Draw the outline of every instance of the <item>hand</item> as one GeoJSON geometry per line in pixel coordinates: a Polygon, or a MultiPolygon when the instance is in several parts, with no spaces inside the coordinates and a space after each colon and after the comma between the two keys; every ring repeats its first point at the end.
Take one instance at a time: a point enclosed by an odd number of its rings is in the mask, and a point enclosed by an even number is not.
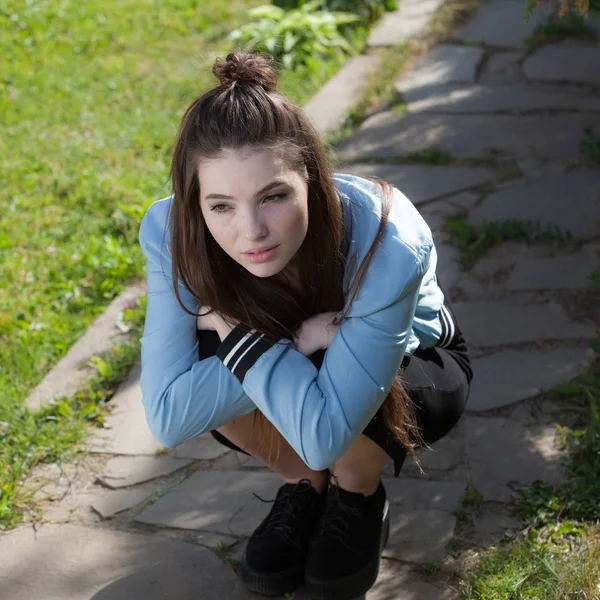
{"type": "Polygon", "coordinates": [[[221,315],[219,313],[213,312],[211,316],[212,316],[212,321],[214,325],[214,329],[218,334],[221,341],[225,339],[238,324],[237,322],[231,320],[227,320],[221,315]]]}
{"type": "Polygon", "coordinates": [[[294,341],[296,350],[306,356],[309,356],[318,350],[328,348],[338,328],[333,322],[337,314],[336,312],[328,312],[316,315],[303,322],[296,334],[294,341]]]}
{"type": "Polygon", "coordinates": [[[211,311],[210,307],[203,307],[200,309],[206,313],[198,316],[196,321],[198,330],[216,331],[214,319],[215,313],[211,311]]]}

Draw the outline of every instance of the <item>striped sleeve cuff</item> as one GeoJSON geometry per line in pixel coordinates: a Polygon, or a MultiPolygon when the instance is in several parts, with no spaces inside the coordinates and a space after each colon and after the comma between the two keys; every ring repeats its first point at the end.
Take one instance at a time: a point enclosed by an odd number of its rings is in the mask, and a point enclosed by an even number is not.
{"type": "Polygon", "coordinates": [[[271,348],[276,342],[269,339],[263,334],[254,329],[251,329],[244,325],[239,324],[221,343],[216,353],[216,355],[223,363],[238,379],[242,383],[247,372],[265,352],[271,348]]]}

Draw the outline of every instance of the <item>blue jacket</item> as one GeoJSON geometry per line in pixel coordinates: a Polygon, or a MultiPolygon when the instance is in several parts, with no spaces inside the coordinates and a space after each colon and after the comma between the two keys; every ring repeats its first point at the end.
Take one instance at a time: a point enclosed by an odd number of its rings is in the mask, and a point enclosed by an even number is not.
{"type": "MultiPolygon", "coordinates": [[[[404,357],[419,347],[439,345],[443,330],[440,317],[444,296],[436,281],[436,252],[429,227],[408,199],[396,189],[385,232],[360,289],[351,306],[347,319],[342,323],[327,350],[320,370],[306,357],[295,350],[292,341],[269,342],[258,333],[237,328],[222,343],[215,356],[199,361],[195,317],[187,314],[179,305],[172,289],[167,218],[172,197],[154,202],[143,218],[138,238],[147,260],[148,303],[142,345],[141,389],[149,427],[159,442],[170,448],[211,429],[215,429],[258,408],[285,438],[308,466],[319,471],[332,465],[349,448],[383,403],[404,357]]],[[[346,213],[349,266],[359,264],[374,240],[380,221],[382,203],[374,183],[354,176],[336,174],[335,181],[346,213]]],[[[181,297],[188,308],[198,311],[198,301],[181,285],[181,297]]]]}

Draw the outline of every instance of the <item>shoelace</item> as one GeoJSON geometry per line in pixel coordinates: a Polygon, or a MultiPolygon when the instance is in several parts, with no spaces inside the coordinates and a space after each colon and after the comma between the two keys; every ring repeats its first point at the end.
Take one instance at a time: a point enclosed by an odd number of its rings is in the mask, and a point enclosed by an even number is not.
{"type": "Polygon", "coordinates": [[[329,491],[324,514],[321,519],[318,534],[319,537],[331,537],[336,538],[346,544],[350,541],[350,533],[356,521],[360,519],[361,515],[361,511],[357,508],[344,504],[341,500],[338,487],[332,487],[329,491]]]}
{"type": "Polygon", "coordinates": [[[295,528],[294,524],[298,517],[298,512],[302,512],[306,507],[309,497],[307,493],[312,487],[311,482],[307,479],[302,479],[294,486],[278,497],[272,500],[266,500],[253,492],[253,496],[262,502],[267,503],[274,503],[274,506],[262,532],[265,533],[278,529],[284,531],[288,536],[293,533],[295,528]]]}

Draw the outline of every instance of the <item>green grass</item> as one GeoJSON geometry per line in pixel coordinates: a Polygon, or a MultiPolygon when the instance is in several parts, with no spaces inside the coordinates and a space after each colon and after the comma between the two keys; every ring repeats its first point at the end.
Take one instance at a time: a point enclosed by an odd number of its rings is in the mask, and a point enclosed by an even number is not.
{"type": "Polygon", "coordinates": [[[97,373],[71,398],[57,398],[50,404],[35,412],[19,408],[10,415],[10,420],[0,422],[0,530],[14,526],[25,513],[34,513],[36,506],[31,493],[24,485],[24,479],[28,472],[39,463],[64,461],[79,452],[79,446],[83,438],[86,424],[102,425],[108,412],[107,402],[113,395],[116,387],[124,378],[138,358],[140,347],[139,341],[144,319],[146,302],[142,297],[137,304],[124,311],[123,320],[129,328],[129,340],[112,348],[105,356],[94,356],[90,363],[97,373]]]}
{"type": "Polygon", "coordinates": [[[530,243],[535,242],[572,242],[573,238],[568,232],[564,232],[555,228],[543,228],[538,223],[509,220],[498,222],[485,222],[480,225],[473,225],[468,222],[466,213],[460,213],[446,218],[446,224],[449,235],[448,241],[460,250],[459,262],[463,270],[468,270],[476,260],[492,247],[504,241],[511,240],[530,243]]]}
{"type": "Polygon", "coordinates": [[[561,535],[544,532],[531,536],[505,547],[498,548],[484,555],[465,581],[461,583],[459,600],[598,600],[600,594],[600,528],[583,528],[568,524],[559,530],[561,535]]]}
{"type": "MultiPolygon", "coordinates": [[[[100,407],[137,356],[137,341],[95,365],[102,374],[74,399],[64,400],[35,414],[22,409],[23,400],[131,279],[143,275],[145,264],[136,239],[141,218],[151,202],[170,193],[168,173],[175,134],[183,111],[200,91],[217,83],[209,69],[217,55],[223,55],[233,47],[226,37],[233,28],[247,21],[247,10],[263,0],[85,0],[49,0],[34,2],[6,0],[0,2],[0,141],[2,193],[0,200],[0,450],[0,523],[9,527],[29,506],[20,489],[23,477],[38,462],[60,460],[76,449],[85,422],[102,420],[100,407]]],[[[319,73],[302,70],[281,73],[280,89],[302,105],[335,70],[326,64],[319,73]]]]}

